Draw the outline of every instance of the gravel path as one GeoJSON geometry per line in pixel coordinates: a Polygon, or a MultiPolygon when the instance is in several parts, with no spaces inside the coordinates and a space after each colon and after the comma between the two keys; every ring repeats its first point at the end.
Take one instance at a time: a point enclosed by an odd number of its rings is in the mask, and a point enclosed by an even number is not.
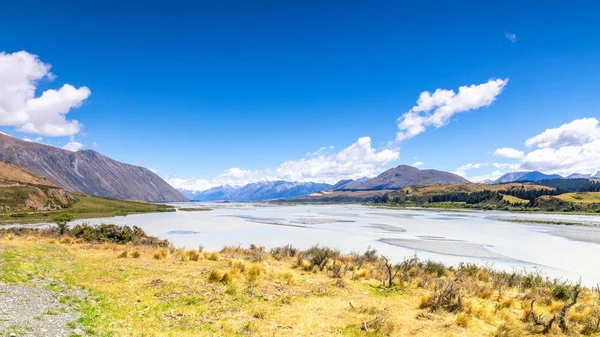
{"type": "Polygon", "coordinates": [[[88,296],[85,291],[69,288],[65,286],[39,281],[34,286],[6,284],[0,284],[0,337],[11,336],[61,337],[78,336],[86,336],[78,325],[77,320],[81,315],[77,310],[78,305],[77,300],[88,296]]]}

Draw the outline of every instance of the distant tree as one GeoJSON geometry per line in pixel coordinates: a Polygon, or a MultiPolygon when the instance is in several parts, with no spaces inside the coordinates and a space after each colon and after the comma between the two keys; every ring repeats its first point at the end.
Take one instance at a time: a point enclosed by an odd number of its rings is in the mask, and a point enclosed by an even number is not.
{"type": "Polygon", "coordinates": [[[63,213],[53,218],[53,220],[57,225],[59,229],[60,235],[64,235],[66,231],[68,222],[72,221],[73,219],[73,215],[69,213],[63,213]]]}

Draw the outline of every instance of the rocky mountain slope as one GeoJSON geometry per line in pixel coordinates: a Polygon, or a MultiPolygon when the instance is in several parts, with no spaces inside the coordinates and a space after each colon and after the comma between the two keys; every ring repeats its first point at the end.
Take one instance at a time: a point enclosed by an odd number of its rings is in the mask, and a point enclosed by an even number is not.
{"type": "Polygon", "coordinates": [[[235,187],[227,185],[215,187],[205,191],[198,192],[188,196],[191,200],[202,201],[257,201],[286,198],[300,196],[330,189],[332,185],[309,182],[266,181],[248,184],[240,187],[235,187]]]}
{"type": "Polygon", "coordinates": [[[350,182],[343,185],[339,190],[377,190],[388,189],[392,190],[414,185],[440,184],[445,185],[470,183],[469,181],[455,174],[447,172],[435,170],[421,170],[417,168],[405,165],[402,165],[388,170],[377,176],[365,182],[350,182]]]}
{"type": "Polygon", "coordinates": [[[117,199],[142,200],[152,202],[177,201],[185,201],[186,199],[183,195],[155,174],[145,168],[118,162],[91,150],[73,152],[38,143],[24,141],[5,134],[0,134],[0,161],[8,162],[27,169],[70,191],[117,199]]]}

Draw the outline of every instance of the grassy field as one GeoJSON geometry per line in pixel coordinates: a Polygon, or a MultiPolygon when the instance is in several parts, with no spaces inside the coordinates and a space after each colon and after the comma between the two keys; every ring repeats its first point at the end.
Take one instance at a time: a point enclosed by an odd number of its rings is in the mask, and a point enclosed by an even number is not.
{"type": "MultiPolygon", "coordinates": [[[[76,304],[84,315],[78,322],[89,336],[131,336],[135,337],[190,336],[498,336],[512,337],[539,335],[552,316],[560,317],[560,311],[576,296],[579,301],[566,311],[565,322],[569,335],[598,334],[596,325],[600,317],[599,293],[584,288],[577,297],[572,286],[547,283],[538,275],[521,276],[496,273],[472,266],[450,269],[435,263],[420,263],[414,260],[392,267],[394,284],[389,286],[385,261],[372,254],[341,256],[323,248],[299,254],[288,247],[273,253],[267,253],[260,249],[229,248],[214,253],[131,245],[76,243],[71,239],[60,240],[37,237],[16,237],[9,235],[0,240],[0,282],[12,284],[34,284],[36,280],[43,279],[70,286],[86,288],[93,296],[85,300],[66,299],[76,304]]],[[[546,335],[564,335],[557,317],[546,335]]]]}
{"type": "Polygon", "coordinates": [[[52,222],[52,218],[62,213],[68,212],[73,215],[75,219],[95,218],[100,217],[120,216],[129,214],[170,211],[175,211],[175,208],[170,206],[122,200],[118,200],[92,196],[83,194],[71,193],[77,200],[69,205],[65,208],[59,210],[45,211],[20,212],[8,214],[0,214],[0,224],[23,223],[52,222]]]}
{"type": "Polygon", "coordinates": [[[600,203],[600,192],[585,192],[581,193],[565,193],[554,197],[565,201],[575,203],[582,203],[586,204],[595,203],[600,203]]]}
{"type": "Polygon", "coordinates": [[[514,196],[508,195],[503,195],[503,200],[506,201],[511,204],[518,204],[516,205],[523,204],[528,204],[529,202],[528,200],[522,199],[514,196]]]}

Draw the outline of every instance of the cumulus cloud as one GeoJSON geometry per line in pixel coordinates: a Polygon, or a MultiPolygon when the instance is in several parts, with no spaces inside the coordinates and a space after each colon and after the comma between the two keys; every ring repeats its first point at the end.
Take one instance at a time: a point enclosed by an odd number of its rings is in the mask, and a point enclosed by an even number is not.
{"type": "Polygon", "coordinates": [[[478,169],[485,165],[481,163],[468,163],[457,168],[453,173],[466,178],[467,176],[467,171],[474,169],[478,169]]]}
{"type": "Polygon", "coordinates": [[[526,140],[525,146],[532,148],[528,153],[510,148],[502,148],[495,151],[494,155],[501,158],[518,159],[518,162],[508,163],[494,163],[493,166],[501,172],[526,171],[535,170],[550,174],[557,174],[565,176],[575,173],[592,174],[600,171],[600,122],[595,118],[581,118],[557,127],[548,129],[526,140]]]}
{"type": "Polygon", "coordinates": [[[319,150],[309,154],[304,158],[284,162],[274,170],[269,169],[252,171],[238,168],[231,168],[212,179],[204,179],[166,178],[173,187],[190,190],[202,190],[221,185],[227,185],[238,186],[261,181],[283,180],[305,182],[312,181],[325,182],[333,184],[342,179],[354,179],[369,176],[373,176],[381,172],[386,164],[399,159],[399,149],[395,148],[376,149],[371,146],[371,137],[361,137],[353,144],[337,153],[329,154],[319,150]]]}
{"type": "Polygon", "coordinates": [[[84,145],[81,143],[74,141],[70,141],[70,142],[63,146],[62,149],[63,149],[74,152],[79,151],[84,145]]]}
{"type": "Polygon", "coordinates": [[[525,145],[529,147],[535,147],[540,149],[547,148],[554,148],[566,146],[577,146],[585,144],[590,141],[599,138],[598,126],[599,122],[596,118],[583,118],[564,124],[559,127],[545,130],[544,132],[526,140],[525,145]]]}
{"type": "Polygon", "coordinates": [[[20,132],[39,135],[48,137],[69,136],[75,135],[81,131],[82,125],[76,120],[69,120],[66,116],[70,110],[81,106],[92,92],[86,87],[76,88],[69,84],[65,84],[57,90],[51,89],[44,91],[40,96],[36,96],[36,90],[41,80],[53,80],[55,76],[50,71],[51,66],[41,61],[37,56],[24,51],[11,53],[0,52],[0,126],[7,126],[14,127],[20,132]]]}
{"type": "Polygon", "coordinates": [[[508,148],[504,147],[506,148],[501,148],[497,149],[494,153],[494,156],[502,158],[515,159],[520,159],[524,157],[525,153],[522,151],[511,148],[508,148]]]}
{"type": "Polygon", "coordinates": [[[509,79],[494,79],[482,84],[467,86],[461,86],[456,94],[453,90],[437,89],[433,94],[426,91],[421,94],[416,105],[410,110],[402,115],[398,120],[398,126],[400,130],[397,134],[396,141],[399,142],[413,137],[425,131],[427,127],[432,126],[438,128],[446,124],[450,119],[455,114],[485,107],[491,105],[507,84],[509,79]]]}
{"type": "Polygon", "coordinates": [[[514,44],[515,43],[518,41],[517,37],[515,33],[507,32],[505,32],[505,36],[510,42],[514,44]]]}
{"type": "Polygon", "coordinates": [[[413,168],[414,167],[418,167],[423,165],[423,162],[419,161],[412,163],[413,168]]]}

